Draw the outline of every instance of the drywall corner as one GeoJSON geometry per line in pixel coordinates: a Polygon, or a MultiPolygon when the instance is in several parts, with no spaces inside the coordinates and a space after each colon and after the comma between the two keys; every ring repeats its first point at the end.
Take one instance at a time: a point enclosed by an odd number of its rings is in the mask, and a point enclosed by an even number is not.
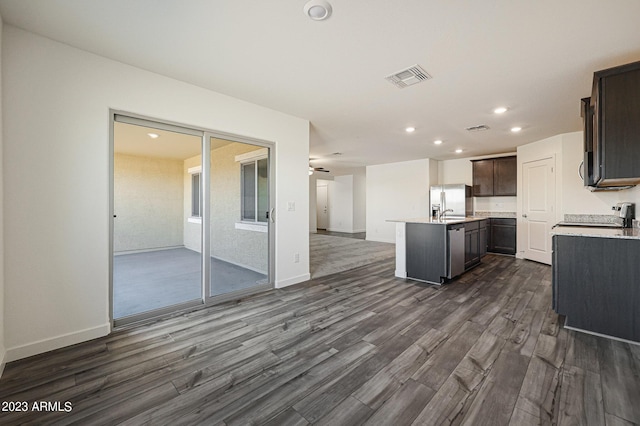
{"type": "MultiPolygon", "coordinates": [[[[0,83],[0,377],[2,376],[5,364],[6,352],[4,342],[4,325],[6,321],[4,319],[5,312],[4,307],[4,230],[3,205],[3,184],[4,186],[3,179],[4,172],[3,163],[3,147],[2,112],[2,88],[0,83]]],[[[2,54],[1,50],[3,25],[2,18],[0,15],[0,82],[2,81],[2,62],[1,60],[2,54]]]]}

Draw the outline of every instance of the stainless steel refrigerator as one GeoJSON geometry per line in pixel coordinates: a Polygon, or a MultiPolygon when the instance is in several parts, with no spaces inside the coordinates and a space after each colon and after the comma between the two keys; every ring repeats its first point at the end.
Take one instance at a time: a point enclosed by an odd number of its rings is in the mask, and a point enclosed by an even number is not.
{"type": "Polygon", "coordinates": [[[463,184],[447,184],[443,185],[435,185],[430,187],[430,204],[433,212],[435,206],[439,206],[438,211],[440,212],[450,209],[454,212],[447,212],[445,216],[452,217],[463,217],[473,215],[473,209],[472,190],[471,186],[463,184]]]}

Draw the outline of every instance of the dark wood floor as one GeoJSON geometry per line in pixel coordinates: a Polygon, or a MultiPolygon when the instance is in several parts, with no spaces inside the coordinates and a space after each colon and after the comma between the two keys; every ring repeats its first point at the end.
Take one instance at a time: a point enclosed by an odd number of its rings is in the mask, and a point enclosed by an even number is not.
{"type": "Polygon", "coordinates": [[[393,277],[394,261],[387,261],[280,290],[147,325],[120,330],[107,337],[9,364],[0,382],[0,401],[71,401],[71,412],[0,413],[0,424],[36,423],[40,424],[213,425],[301,425],[310,424],[335,425],[536,424],[571,424],[618,425],[640,423],[640,347],[564,330],[550,307],[550,268],[542,264],[489,254],[480,266],[445,287],[432,287],[393,277]]]}

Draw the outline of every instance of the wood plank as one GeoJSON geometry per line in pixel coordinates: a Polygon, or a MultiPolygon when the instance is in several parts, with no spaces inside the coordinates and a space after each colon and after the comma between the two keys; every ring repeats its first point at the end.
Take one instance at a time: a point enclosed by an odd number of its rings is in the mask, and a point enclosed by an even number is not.
{"type": "Polygon", "coordinates": [[[463,419],[462,425],[490,425],[507,424],[511,416],[527,369],[529,358],[507,350],[503,350],[494,365],[489,374],[481,386],[463,419]]]}
{"type": "Polygon", "coordinates": [[[562,378],[562,387],[560,397],[560,402],[558,422],[558,426],[579,424],[582,425],[601,425],[605,424],[605,414],[604,409],[600,375],[592,371],[582,369],[576,366],[569,366],[563,371],[562,378]]]}
{"type": "Polygon", "coordinates": [[[570,331],[568,335],[567,350],[565,360],[565,365],[573,366],[596,373],[599,375],[600,371],[598,352],[598,337],[584,333],[570,331]]]}
{"type": "Polygon", "coordinates": [[[468,321],[432,354],[420,368],[413,374],[411,378],[433,389],[437,389],[442,385],[471,348],[478,340],[482,333],[482,326],[468,321]]]}
{"type": "Polygon", "coordinates": [[[561,381],[560,370],[539,358],[535,357],[530,361],[515,407],[516,411],[510,422],[516,424],[520,421],[526,419],[535,419],[537,424],[553,424],[557,415],[557,402],[560,398],[559,390],[561,381]]]}
{"type": "Polygon", "coordinates": [[[627,343],[601,338],[598,342],[602,384],[602,393],[606,412],[627,421],[640,424],[640,387],[640,367],[634,359],[634,354],[627,343]]]}
{"type": "Polygon", "coordinates": [[[409,379],[375,412],[365,423],[365,425],[377,426],[378,425],[394,425],[398,426],[405,425],[410,425],[423,408],[426,403],[433,397],[435,391],[413,380],[409,379]]]}
{"type": "Polygon", "coordinates": [[[480,266],[442,287],[433,287],[393,277],[394,260],[383,262],[146,324],[125,326],[106,337],[8,364],[0,383],[0,400],[44,400],[72,401],[72,413],[0,413],[0,424],[119,423],[127,425],[257,423],[266,424],[456,424],[612,424],[638,424],[640,347],[563,329],[562,319],[551,310],[550,267],[515,258],[487,255],[480,266]]]}
{"type": "Polygon", "coordinates": [[[322,426],[337,426],[341,425],[348,426],[356,426],[364,424],[367,418],[370,417],[373,411],[367,406],[358,400],[352,397],[348,397],[334,409],[318,421],[315,425],[322,426]]]}
{"type": "Polygon", "coordinates": [[[289,408],[273,418],[264,424],[264,426],[303,426],[311,424],[303,417],[292,408],[289,408]]]}

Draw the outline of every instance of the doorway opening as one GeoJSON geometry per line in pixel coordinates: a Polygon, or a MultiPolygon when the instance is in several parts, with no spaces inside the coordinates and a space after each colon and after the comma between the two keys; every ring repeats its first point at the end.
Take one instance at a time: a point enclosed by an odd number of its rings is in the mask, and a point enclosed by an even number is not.
{"type": "Polygon", "coordinates": [[[193,129],[115,113],[112,117],[112,139],[111,306],[112,319],[116,326],[240,297],[273,288],[274,262],[273,144],[199,129],[193,129]]]}

